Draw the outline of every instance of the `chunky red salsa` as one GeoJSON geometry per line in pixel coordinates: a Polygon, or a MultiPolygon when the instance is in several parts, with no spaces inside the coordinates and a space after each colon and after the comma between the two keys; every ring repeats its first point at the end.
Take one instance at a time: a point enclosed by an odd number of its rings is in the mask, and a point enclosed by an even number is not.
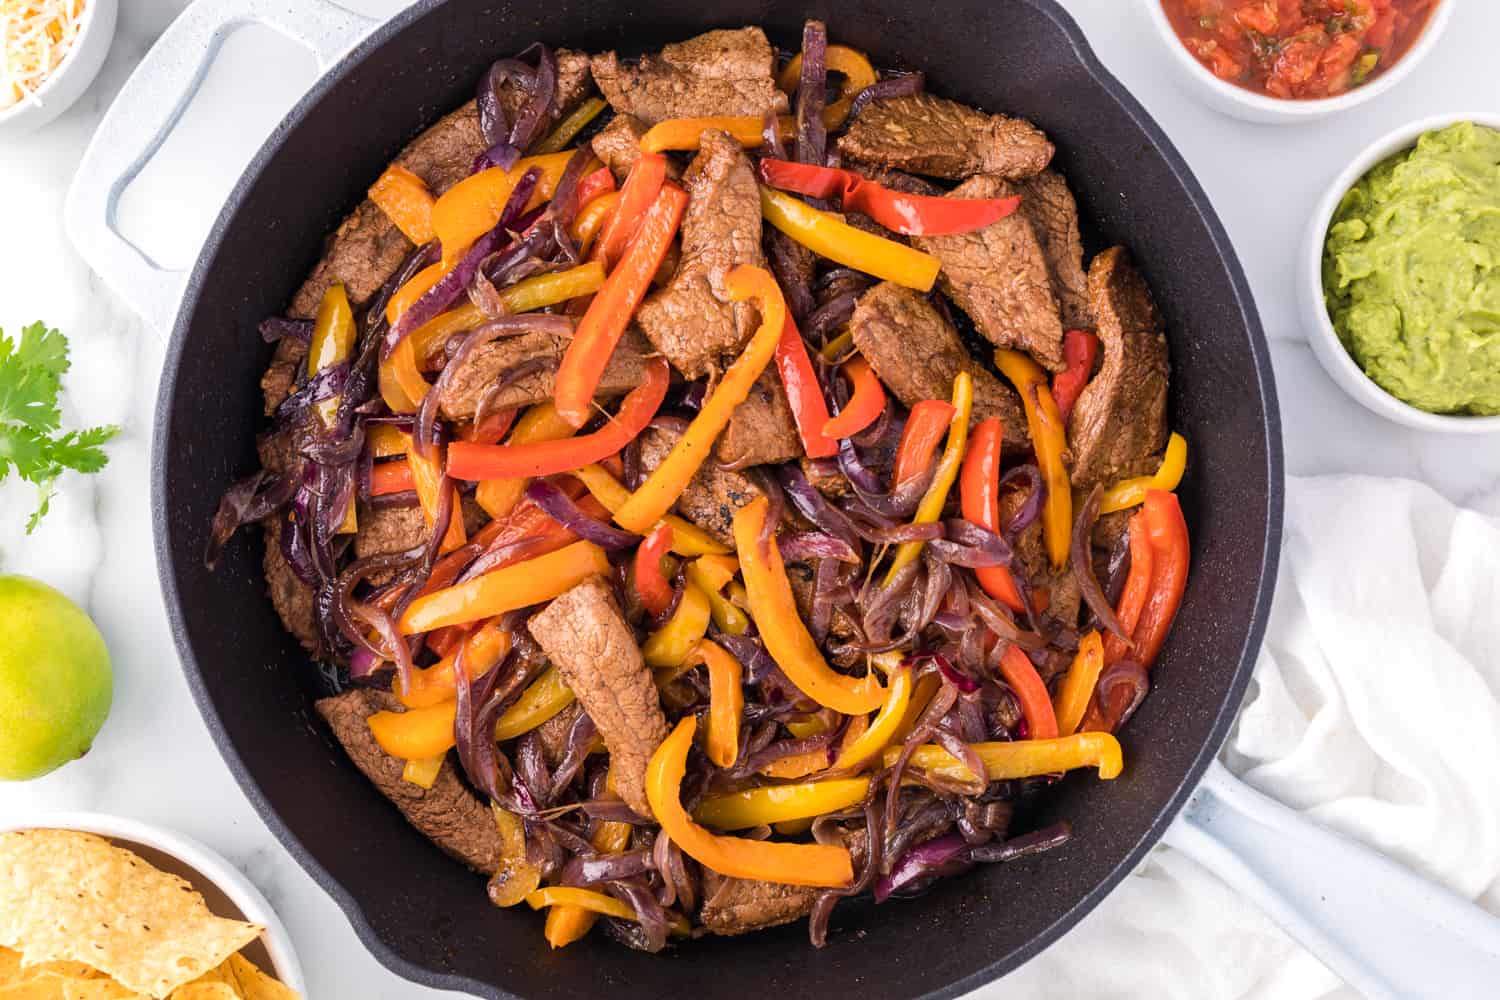
{"type": "Polygon", "coordinates": [[[1160,0],[1182,43],[1218,77],[1242,87],[1278,98],[1313,99],[1335,96],[1372,79],[1398,62],[1419,37],[1433,8],[1442,0],[1160,0]]]}

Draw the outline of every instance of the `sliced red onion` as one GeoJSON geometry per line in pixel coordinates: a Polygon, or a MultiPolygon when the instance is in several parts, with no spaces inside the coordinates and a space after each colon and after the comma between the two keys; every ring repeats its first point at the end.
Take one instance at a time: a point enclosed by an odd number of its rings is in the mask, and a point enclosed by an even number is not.
{"type": "MultiPolygon", "coordinates": [[[[808,273],[804,270],[805,262],[810,258],[811,252],[780,231],[769,227],[766,236],[766,253],[769,264],[795,321],[802,324],[814,309],[815,305],[808,273]]],[[[774,122],[775,116],[770,114],[769,119],[774,122]]]]}
{"type": "Polygon", "coordinates": [[[903,75],[888,77],[865,88],[852,100],[849,115],[850,119],[855,118],[870,102],[922,93],[925,88],[925,75],[919,71],[903,75]]]}
{"type": "Polygon", "coordinates": [[[1100,706],[1112,706],[1118,699],[1117,692],[1130,698],[1114,723],[1116,730],[1125,725],[1148,695],[1150,686],[1148,673],[1140,664],[1132,660],[1121,660],[1105,668],[1097,681],[1096,694],[1100,706]]]}
{"type": "Polygon", "coordinates": [[[237,529],[243,525],[265,520],[286,505],[297,491],[300,474],[279,474],[263,469],[253,475],[230,486],[223,495],[212,521],[209,540],[205,548],[204,566],[211,571],[215,566],[224,546],[237,529]]]}
{"type": "Polygon", "coordinates": [[[906,518],[912,515],[931,481],[931,473],[923,476],[915,476],[899,485],[889,493],[882,491],[878,477],[863,464],[852,441],[846,438],[838,442],[839,466],[857,496],[874,511],[887,517],[906,518]]]}
{"type": "Polygon", "coordinates": [[[1020,480],[1026,480],[1027,497],[1022,506],[1004,526],[1003,532],[1007,539],[1014,540],[1019,533],[1036,521],[1040,514],[1045,500],[1045,487],[1039,470],[1035,464],[1026,464],[1009,469],[1000,479],[1001,490],[1020,480]]]}
{"type": "Polygon", "coordinates": [[[823,21],[807,20],[804,26],[802,45],[802,64],[796,102],[797,132],[796,150],[798,162],[820,166],[825,165],[826,145],[826,130],[822,118],[827,93],[827,32],[823,21]]]}
{"type": "Polygon", "coordinates": [[[1023,629],[1012,619],[1008,610],[1003,609],[979,588],[977,581],[970,579],[965,582],[971,606],[988,629],[1001,639],[1027,650],[1041,649],[1046,646],[1046,639],[1038,633],[1023,629]]]}
{"type": "Polygon", "coordinates": [[[912,662],[919,663],[923,659],[930,659],[947,682],[953,685],[961,694],[972,694],[978,691],[980,687],[979,682],[957,670],[948,658],[936,652],[915,657],[912,662]]]}
{"type": "MultiPolygon", "coordinates": [[[[555,368],[559,362],[556,358],[538,357],[524,360],[503,370],[491,383],[477,401],[473,421],[476,426],[483,424],[495,411],[496,402],[506,389],[535,374],[555,368]]],[[[562,319],[571,332],[571,318],[549,315],[548,319],[562,319]]]]}
{"type": "Polygon", "coordinates": [[[973,848],[969,854],[974,861],[983,863],[1008,862],[1023,857],[1047,851],[1066,844],[1072,837],[1071,823],[1061,821],[1036,831],[1009,839],[999,844],[991,844],[973,848]]]}
{"type": "Polygon", "coordinates": [[[386,359],[399,343],[413,331],[447,310],[466,289],[473,275],[483,262],[508,242],[510,237],[501,225],[480,237],[457,264],[414,302],[401,315],[386,331],[382,343],[382,357],[386,359]]]}
{"type": "Polygon", "coordinates": [[[967,568],[976,568],[1009,565],[1012,558],[1012,550],[1003,537],[962,519],[950,519],[945,523],[946,537],[929,543],[929,550],[947,563],[967,568]]]}
{"type": "Polygon", "coordinates": [[[653,953],[665,948],[669,927],[667,914],[643,879],[637,878],[618,880],[608,883],[609,890],[630,905],[635,912],[643,950],[653,953]]]}
{"type": "Polygon", "coordinates": [[[548,784],[555,789],[565,789],[574,779],[585,763],[597,736],[597,728],[588,714],[584,712],[578,715],[571,726],[565,743],[564,752],[556,771],[549,777],[548,784]]]}
{"type": "Polygon", "coordinates": [[[1094,572],[1091,545],[1091,536],[1102,500],[1103,486],[1095,484],[1078,514],[1074,524],[1070,550],[1073,574],[1079,585],[1083,598],[1102,626],[1128,642],[1129,638],[1114,612],[1094,572]]]}
{"type": "Polygon", "coordinates": [[[788,561],[798,561],[814,559],[829,559],[855,564],[860,563],[860,556],[848,542],[823,532],[789,532],[781,536],[778,543],[783,558],[788,561]]]}
{"type": "Polygon", "coordinates": [[[883,902],[893,895],[911,894],[937,878],[967,870],[972,864],[968,854],[970,848],[961,835],[954,833],[928,841],[906,852],[889,875],[881,877],[876,883],[873,895],[877,903],[883,902]]]}
{"type": "Polygon", "coordinates": [[[526,497],[561,525],[581,538],[608,550],[619,550],[637,545],[642,540],[639,535],[610,526],[583,513],[568,495],[547,479],[536,479],[526,489],[526,497]]]}
{"type": "Polygon", "coordinates": [[[366,498],[364,502],[374,509],[405,509],[420,506],[420,499],[415,490],[405,490],[366,498]]]}
{"type": "Polygon", "coordinates": [[[265,343],[275,343],[283,339],[294,339],[306,344],[310,343],[315,321],[308,319],[294,319],[279,317],[271,317],[262,321],[257,328],[265,343]]]}
{"type": "Polygon", "coordinates": [[[647,873],[656,869],[651,849],[639,848],[634,850],[613,854],[597,854],[574,857],[567,862],[559,877],[559,883],[566,886],[585,887],[647,873]]]}
{"type": "Polygon", "coordinates": [[[849,321],[857,302],[857,296],[852,292],[842,292],[829,298],[817,307],[807,316],[802,333],[809,340],[814,343],[826,342],[832,332],[849,321]]]}
{"type": "Polygon", "coordinates": [[[557,69],[555,59],[547,46],[536,43],[515,58],[500,60],[493,64],[482,80],[476,95],[481,131],[486,141],[492,145],[505,142],[523,150],[533,144],[554,114],[557,69]],[[508,121],[501,99],[501,88],[507,82],[526,93],[527,98],[514,123],[508,121]],[[534,53],[538,64],[534,69],[523,61],[534,53]]]}
{"type": "Polygon", "coordinates": [[[1128,528],[1120,534],[1110,555],[1107,567],[1107,581],[1104,587],[1107,601],[1112,607],[1117,605],[1124,588],[1129,572],[1131,560],[1130,555],[1130,533],[1128,528]]]}
{"type": "Polygon", "coordinates": [[[475,174],[487,169],[496,168],[506,171],[512,169],[521,156],[521,151],[506,140],[490,146],[476,157],[470,169],[470,175],[475,174]]]}
{"type": "Polygon", "coordinates": [[[456,695],[454,730],[455,743],[461,766],[471,782],[490,799],[499,800],[503,791],[493,727],[498,716],[491,706],[493,693],[501,676],[513,669],[514,652],[508,654],[503,661],[476,680],[470,678],[465,661],[466,645],[460,643],[453,667],[456,695]]]}
{"type": "Polygon", "coordinates": [[[785,463],[776,471],[785,494],[799,513],[820,530],[848,544],[852,549],[857,546],[858,534],[853,523],[846,514],[831,505],[819,490],[813,486],[800,466],[794,463],[785,463]]]}

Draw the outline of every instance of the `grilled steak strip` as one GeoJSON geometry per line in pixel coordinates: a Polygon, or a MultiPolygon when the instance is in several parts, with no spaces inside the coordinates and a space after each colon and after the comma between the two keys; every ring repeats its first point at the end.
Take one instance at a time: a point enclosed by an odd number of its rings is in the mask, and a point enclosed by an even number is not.
{"type": "Polygon", "coordinates": [[[593,57],[592,72],[602,94],[617,113],[633,115],[649,125],[671,118],[721,116],[754,116],[786,110],[786,98],[774,86],[774,56],[768,40],[759,26],[730,30],[716,30],[664,47],[658,55],[645,55],[634,65],[625,64],[613,50],[593,57]]]}
{"type": "Polygon", "coordinates": [[[838,151],[852,161],[958,181],[982,172],[1013,180],[1038,174],[1050,161],[1055,149],[1044,133],[1027,121],[991,114],[926,93],[871,102],[859,115],[838,142],[838,151]]]}

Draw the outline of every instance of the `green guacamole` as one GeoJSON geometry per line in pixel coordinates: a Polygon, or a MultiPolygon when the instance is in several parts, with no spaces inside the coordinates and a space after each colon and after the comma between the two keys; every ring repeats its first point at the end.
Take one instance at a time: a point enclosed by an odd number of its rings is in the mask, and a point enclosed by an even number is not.
{"type": "Polygon", "coordinates": [[[1361,179],[1340,202],[1327,237],[1323,267],[1326,302],[1335,329],[1349,354],[1378,385],[1400,400],[1428,412],[1482,415],[1500,415],[1500,132],[1470,123],[1462,123],[1422,135],[1416,147],[1386,160],[1361,179]]]}

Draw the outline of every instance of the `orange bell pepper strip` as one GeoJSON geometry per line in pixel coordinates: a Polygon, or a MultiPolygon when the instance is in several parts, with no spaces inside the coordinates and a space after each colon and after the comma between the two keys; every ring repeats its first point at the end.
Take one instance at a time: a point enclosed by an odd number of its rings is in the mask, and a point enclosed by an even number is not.
{"type": "MultiPolygon", "coordinates": [[[[999,418],[989,418],[975,425],[961,475],[960,491],[962,517],[991,532],[1000,532],[998,495],[1003,429],[999,418]]],[[[1018,613],[1026,610],[1019,588],[1009,568],[1001,566],[975,568],[976,578],[986,593],[1018,613]]]]}
{"type": "Polygon", "coordinates": [[[593,257],[604,264],[606,271],[612,270],[621,257],[627,243],[638,229],[657,199],[666,181],[667,161],[663,155],[647,153],[637,158],[620,189],[621,197],[616,211],[601,233],[593,257]]]}
{"type": "MultiPolygon", "coordinates": [[[[668,514],[662,520],[673,527],[672,552],[685,557],[728,554],[729,549],[697,526],[674,514],[668,514]]],[[[630,492],[614,475],[598,464],[591,464],[573,470],[573,475],[583,482],[592,496],[612,514],[622,508],[631,496],[630,492]]]]}
{"type": "Polygon", "coordinates": [[[535,155],[562,151],[582,130],[609,105],[603,100],[595,96],[584,101],[573,111],[561,120],[551,133],[531,147],[531,152],[535,155]]]}
{"type": "Polygon", "coordinates": [[[843,371],[853,384],[853,392],[848,402],[838,415],[830,419],[823,427],[824,436],[835,439],[847,438],[870,426],[882,413],[886,404],[886,397],[883,385],[866,360],[856,354],[843,364],[843,371]]]}
{"type": "MultiPolygon", "coordinates": [[[[520,419],[511,434],[508,443],[514,445],[560,440],[573,437],[576,430],[557,415],[555,408],[549,400],[532,406],[520,419]]],[[[509,514],[520,500],[528,483],[527,477],[505,477],[482,480],[475,491],[475,500],[493,518],[502,518],[509,514]]]]}
{"type": "Polygon", "coordinates": [[[1047,382],[1046,372],[1025,353],[1001,348],[995,355],[995,364],[1020,394],[1047,494],[1044,503],[1042,518],[1044,544],[1053,568],[1061,570],[1067,563],[1073,525],[1071,485],[1065,459],[1067,452],[1066,428],[1047,382]]]}
{"type": "Polygon", "coordinates": [[[373,497],[414,490],[414,480],[410,467],[405,461],[388,461],[373,464],[371,471],[370,493],[373,497]]]}
{"type": "MultiPolygon", "coordinates": [[[[1052,739],[970,744],[985,765],[988,781],[1008,780],[1045,775],[1090,766],[1097,767],[1100,780],[1113,780],[1123,772],[1123,755],[1119,742],[1109,733],[1087,732],[1052,739]]],[[[974,776],[967,766],[938,744],[926,744],[915,748],[908,763],[926,771],[961,780],[973,780],[974,776]]],[[[884,765],[893,766],[901,751],[900,747],[893,746],[885,751],[884,765]]]]}
{"type": "Polygon", "coordinates": [[[634,238],[581,319],[559,368],[554,396],[559,413],[575,427],[581,427],[592,414],[593,395],[609,359],[647,290],[680,224],[688,195],[675,185],[664,185],[634,238]]]}
{"type": "MultiPolygon", "coordinates": [[[[627,903],[598,891],[588,889],[560,886],[549,886],[533,890],[523,897],[525,901],[533,910],[547,907],[570,906],[589,910],[597,914],[628,920],[638,920],[636,913],[627,903]]],[[[691,932],[686,918],[674,912],[668,912],[669,925],[673,933],[683,937],[691,932]]]]}
{"type": "MultiPolygon", "coordinates": [[[[645,429],[665,398],[669,382],[669,369],[664,359],[654,358],[648,362],[645,380],[626,396],[615,416],[594,432],[569,439],[504,445],[480,445],[460,441],[449,444],[449,472],[456,478],[468,480],[541,476],[573,471],[618,453],[645,429]]],[[[559,407],[558,411],[570,425],[577,426],[559,407]]]]}
{"type": "MultiPolygon", "coordinates": [[[[868,58],[857,50],[841,45],[828,45],[825,54],[827,70],[842,74],[844,78],[840,83],[839,98],[825,106],[822,116],[826,129],[838,129],[847,119],[852,107],[853,99],[863,90],[876,82],[877,76],[868,58]]],[[[803,56],[798,52],[778,76],[777,88],[792,96],[799,88],[803,56]]]]}
{"type": "MultiPolygon", "coordinates": [[[[897,486],[925,472],[949,427],[955,412],[954,407],[946,401],[929,399],[920,401],[912,408],[904,428],[893,468],[892,483],[897,486]]],[[[977,443],[978,427],[974,435],[977,443]]]]}
{"type": "Polygon", "coordinates": [[[767,270],[742,264],[729,272],[724,283],[731,301],[757,300],[761,316],[761,325],[705,401],[670,453],[615,514],[615,522],[627,530],[644,534],[669,511],[712,451],[712,446],[772,359],[784,328],[786,309],[780,288],[767,270]]]}
{"type": "MultiPolygon", "coordinates": [[[[638,146],[645,153],[659,153],[667,151],[695,151],[699,149],[703,132],[710,130],[723,131],[746,148],[752,149],[763,144],[765,120],[757,116],[721,116],[669,119],[658,123],[644,133],[638,146]]],[[[778,128],[783,139],[795,136],[795,125],[789,116],[779,116],[778,128]]]]}
{"type": "Polygon", "coordinates": [[[739,731],[744,707],[742,666],[734,656],[713,641],[705,638],[697,643],[686,661],[688,668],[703,663],[708,671],[710,703],[705,741],[705,752],[712,763],[721,768],[733,767],[739,752],[739,731]]]}
{"type": "Polygon", "coordinates": [[[432,210],[436,200],[420,177],[398,164],[391,164],[368,191],[368,196],[411,242],[419,246],[430,242],[434,237],[432,222],[432,210]]]}
{"type": "MultiPolygon", "coordinates": [[[[433,526],[439,504],[439,489],[444,475],[439,464],[423,456],[408,442],[406,461],[411,471],[413,485],[428,525],[433,526]]],[[[461,500],[457,487],[453,487],[451,511],[444,539],[440,547],[440,552],[447,553],[465,544],[467,540],[463,519],[461,500]]]]}
{"type": "Polygon", "coordinates": [[[815,702],[845,715],[864,715],[879,708],[887,694],[873,673],[859,679],[838,673],[828,666],[798,612],[775,537],[762,546],[761,536],[769,505],[761,496],[734,514],[733,531],[748,598],[749,610],[771,656],[796,687],[815,702]]]}
{"type": "Polygon", "coordinates": [[[1149,669],[1160,651],[1185,591],[1190,561],[1188,530],[1177,497],[1170,492],[1153,490],[1147,493],[1142,510],[1146,533],[1153,553],[1150,592],[1132,633],[1135,656],[1143,666],[1149,669]]]}
{"type": "Polygon", "coordinates": [[[657,524],[636,549],[634,563],[634,581],[637,594],[643,606],[653,615],[661,615],[670,604],[673,596],[673,587],[663,574],[662,560],[671,547],[673,535],[672,525],[664,521],[657,524]]]}
{"type": "Polygon", "coordinates": [[[480,171],[460,181],[438,198],[432,209],[432,224],[435,236],[441,243],[444,262],[450,265],[463,257],[473,243],[496,226],[516,184],[531,168],[539,168],[540,174],[528,208],[538,205],[550,198],[573,155],[570,151],[521,158],[508,172],[497,167],[480,171]]]}
{"type": "MultiPolygon", "coordinates": [[[[579,245],[579,254],[585,256],[589,255],[595,239],[617,208],[621,198],[620,191],[610,191],[586,203],[576,215],[569,229],[569,234],[579,245]]],[[[602,267],[602,262],[592,261],[602,267]]]]}
{"type": "Polygon", "coordinates": [[[885,702],[863,733],[842,748],[833,766],[835,771],[853,771],[878,758],[881,752],[894,742],[896,732],[905,717],[913,691],[913,669],[909,666],[901,666],[889,675],[888,692],[885,702]]]}
{"type": "MultiPolygon", "coordinates": [[[[918,504],[912,523],[932,523],[939,520],[953,484],[958,477],[967,444],[968,428],[972,413],[973,389],[971,376],[966,372],[960,372],[954,379],[952,401],[954,413],[950,421],[947,440],[934,477],[926,492],[918,504]]],[[[907,542],[898,546],[886,577],[887,586],[899,570],[919,557],[924,542],[907,542]]]]}
{"type": "MultiPolygon", "coordinates": [[[[1153,575],[1154,552],[1145,522],[1144,510],[1132,516],[1129,523],[1130,569],[1115,612],[1124,632],[1133,637],[1150,594],[1153,575]]],[[[1129,657],[1131,650],[1130,645],[1110,631],[1104,638],[1104,657],[1106,666],[1129,657]]]]}
{"type": "Polygon", "coordinates": [[[367,724],[378,745],[388,754],[403,759],[424,759],[444,754],[456,744],[453,729],[456,716],[456,701],[451,700],[426,707],[397,712],[387,710],[378,712],[368,717],[367,724]]]}
{"type": "Polygon", "coordinates": [[[1065,736],[1078,731],[1104,665],[1103,640],[1098,630],[1093,630],[1081,637],[1075,658],[1059,687],[1054,703],[1059,734],[1065,736]]]}
{"type": "Polygon", "coordinates": [[[405,312],[440,280],[447,273],[447,269],[442,263],[430,265],[418,271],[393,293],[386,303],[385,316],[388,323],[395,324],[405,312]]]}
{"type": "Polygon", "coordinates": [[[574,197],[578,206],[585,206],[607,193],[616,191],[617,187],[613,173],[608,167],[603,166],[581,178],[576,188],[574,197]]]}
{"type": "Polygon", "coordinates": [[[1065,370],[1053,377],[1052,390],[1062,422],[1067,423],[1077,399],[1090,379],[1100,350],[1100,342],[1095,335],[1082,330],[1070,330],[1064,336],[1064,350],[1065,370]]]}
{"type": "MultiPolygon", "coordinates": [[[[456,652],[446,656],[432,667],[413,670],[410,690],[396,690],[397,698],[408,708],[422,708],[453,700],[456,696],[456,682],[454,668],[457,657],[456,652]]],[[[477,680],[498,663],[509,651],[512,644],[510,634],[500,628],[498,622],[491,621],[479,627],[464,640],[464,665],[470,680],[477,680]]]]}
{"type": "Polygon", "coordinates": [[[762,213],[765,221],[818,254],[844,265],[921,292],[927,292],[934,286],[941,265],[936,257],[900,243],[864,232],[849,225],[837,214],[816,209],[800,200],[777,190],[761,186],[762,213]]]}
{"type": "Polygon", "coordinates": [[[1052,739],[1059,735],[1059,726],[1048,689],[1033,664],[1020,647],[1012,644],[1005,649],[1000,662],[1001,674],[1016,696],[1027,724],[1027,739],[1052,739]]]}
{"type": "Polygon", "coordinates": [[[382,360],[378,367],[378,386],[383,399],[389,408],[395,413],[414,413],[422,399],[431,388],[421,372],[417,362],[414,347],[409,336],[398,344],[389,358],[382,360]]]}
{"type": "Polygon", "coordinates": [[[554,599],[591,576],[609,574],[610,567],[602,549],[586,541],[579,541],[556,551],[486,573],[468,581],[423,596],[414,601],[402,616],[399,626],[404,634],[415,634],[446,626],[463,624],[554,599]]]}
{"type": "Polygon", "coordinates": [[[686,715],[654,753],[648,766],[645,785],[650,808],[662,829],[684,853],[709,869],[730,877],[821,887],[844,887],[853,883],[852,855],[846,848],[831,845],[777,843],[716,835],[694,821],[680,803],[680,790],[696,727],[696,718],[686,715]]]}
{"type": "Polygon", "coordinates": [[[827,404],[804,342],[789,311],[775,352],[775,361],[805,452],[809,458],[831,457],[837,453],[837,441],[823,430],[829,419],[827,404]]]}

